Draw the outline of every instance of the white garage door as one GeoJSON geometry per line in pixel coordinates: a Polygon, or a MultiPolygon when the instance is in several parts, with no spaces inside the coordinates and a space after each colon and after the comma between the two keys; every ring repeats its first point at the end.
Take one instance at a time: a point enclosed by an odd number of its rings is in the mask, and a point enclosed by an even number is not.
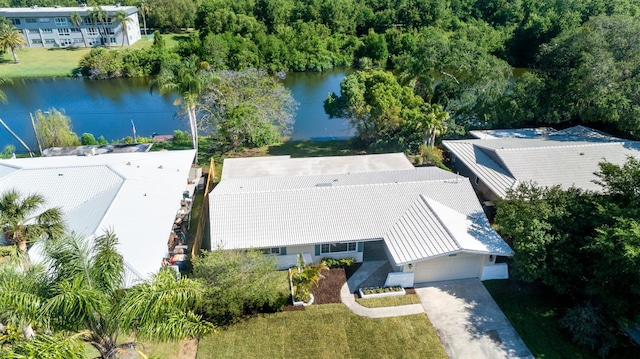
{"type": "Polygon", "coordinates": [[[415,276],[414,283],[434,281],[469,278],[475,278],[480,276],[482,264],[483,256],[475,254],[459,253],[457,255],[449,257],[449,256],[442,257],[417,263],[414,266],[415,276]]]}

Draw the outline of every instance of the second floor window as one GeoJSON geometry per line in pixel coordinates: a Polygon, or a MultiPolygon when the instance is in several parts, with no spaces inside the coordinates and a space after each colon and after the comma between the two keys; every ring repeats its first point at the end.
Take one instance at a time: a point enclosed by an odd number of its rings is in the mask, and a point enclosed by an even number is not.
{"type": "Polygon", "coordinates": [[[67,26],[68,22],[67,23],[67,18],[55,18],[55,22],[56,26],[60,27],[67,26]]]}

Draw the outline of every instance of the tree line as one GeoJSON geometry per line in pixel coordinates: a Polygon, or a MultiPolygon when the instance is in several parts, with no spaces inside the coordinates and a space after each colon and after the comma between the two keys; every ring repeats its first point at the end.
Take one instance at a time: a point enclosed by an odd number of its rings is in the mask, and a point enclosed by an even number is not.
{"type": "Polygon", "coordinates": [[[543,284],[552,290],[567,306],[561,309],[558,324],[569,332],[575,342],[605,357],[618,343],[620,327],[634,327],[640,320],[640,312],[636,309],[640,299],[640,214],[638,210],[640,202],[640,160],[631,157],[622,165],[601,163],[597,181],[603,188],[602,193],[590,192],[574,188],[564,190],[559,187],[544,188],[531,184],[523,184],[508,193],[506,198],[498,203],[495,221],[498,231],[515,249],[512,268],[516,277],[524,281],[543,284]]]}

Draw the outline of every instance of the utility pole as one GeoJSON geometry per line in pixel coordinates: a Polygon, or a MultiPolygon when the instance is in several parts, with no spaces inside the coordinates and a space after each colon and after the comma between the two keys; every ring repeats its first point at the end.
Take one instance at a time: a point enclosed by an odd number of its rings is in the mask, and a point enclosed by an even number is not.
{"type": "Polygon", "coordinates": [[[35,122],[32,114],[30,112],[29,114],[34,132],[38,146],[40,152],[40,156],[42,156],[43,151],[39,137],[35,126],[35,122]]]}

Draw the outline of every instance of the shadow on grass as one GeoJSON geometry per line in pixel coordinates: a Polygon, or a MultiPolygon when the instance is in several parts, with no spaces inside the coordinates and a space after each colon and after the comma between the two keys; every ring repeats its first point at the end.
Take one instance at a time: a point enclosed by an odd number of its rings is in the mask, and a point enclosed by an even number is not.
{"type": "Polygon", "coordinates": [[[303,140],[301,141],[288,141],[281,144],[269,147],[268,154],[273,155],[289,155],[292,157],[308,157],[331,156],[339,156],[360,154],[364,152],[354,148],[354,144],[352,140],[328,140],[324,141],[310,140],[303,140]]]}
{"type": "Polygon", "coordinates": [[[47,48],[47,51],[77,51],[83,49],[84,47],[83,48],[76,46],[69,46],[67,47],[55,47],[47,48]]]}

